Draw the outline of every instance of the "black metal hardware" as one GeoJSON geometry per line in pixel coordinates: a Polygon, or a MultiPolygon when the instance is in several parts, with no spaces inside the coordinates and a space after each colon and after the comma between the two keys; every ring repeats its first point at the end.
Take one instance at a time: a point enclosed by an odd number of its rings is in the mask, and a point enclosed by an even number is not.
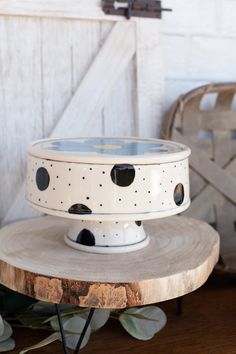
{"type": "Polygon", "coordinates": [[[151,0],[102,0],[102,8],[105,14],[112,15],[125,16],[128,20],[133,16],[138,17],[161,18],[162,11],[172,11],[171,9],[161,8],[161,1],[151,0]]]}

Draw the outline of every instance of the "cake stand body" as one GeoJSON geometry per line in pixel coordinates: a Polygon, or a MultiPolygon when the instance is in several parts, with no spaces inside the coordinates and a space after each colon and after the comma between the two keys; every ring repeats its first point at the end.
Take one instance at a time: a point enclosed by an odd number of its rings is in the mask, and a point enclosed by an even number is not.
{"type": "Polygon", "coordinates": [[[44,140],[33,143],[29,150],[27,188],[26,197],[31,206],[45,213],[66,218],[71,220],[70,226],[65,234],[65,240],[67,244],[74,248],[90,252],[103,253],[120,253],[138,250],[148,245],[149,237],[142,225],[142,220],[160,218],[180,213],[190,205],[189,189],[188,157],[190,153],[189,148],[177,143],[155,139],[125,138],[76,138],[74,139],[52,139],[44,140]]]}

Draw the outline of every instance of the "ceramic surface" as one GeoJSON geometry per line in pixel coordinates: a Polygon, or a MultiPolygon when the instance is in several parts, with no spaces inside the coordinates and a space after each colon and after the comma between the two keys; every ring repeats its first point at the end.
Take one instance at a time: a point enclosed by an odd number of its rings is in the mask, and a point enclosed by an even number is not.
{"type": "MultiPolygon", "coordinates": [[[[133,230],[134,220],[140,220],[165,217],[179,213],[186,209],[190,204],[188,158],[190,152],[189,148],[177,143],[155,139],[119,138],[79,138],[77,139],[52,139],[33,143],[29,150],[27,180],[26,197],[31,206],[45,213],[77,220],[78,222],[72,225],[70,230],[66,236],[66,243],[75,243],[77,248],[79,234],[84,228],[95,235],[94,247],[127,247],[131,245],[145,243],[146,236],[140,227],[138,233],[133,230]],[[113,237],[115,233],[114,222],[120,222],[119,237],[113,237]],[[85,228],[81,225],[87,221],[87,226],[85,228]],[[104,234],[110,236],[105,239],[104,234]],[[102,227],[99,222],[103,222],[102,227]]],[[[84,243],[82,247],[91,247],[84,243]]],[[[90,237],[88,232],[86,240],[90,237]]]]}

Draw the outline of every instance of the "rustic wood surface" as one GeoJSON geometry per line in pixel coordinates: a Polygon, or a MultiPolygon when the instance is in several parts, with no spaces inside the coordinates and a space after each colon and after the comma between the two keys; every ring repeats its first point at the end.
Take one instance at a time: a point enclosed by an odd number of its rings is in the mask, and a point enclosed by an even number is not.
{"type": "Polygon", "coordinates": [[[189,218],[184,218],[176,216],[157,220],[148,221],[144,223],[145,230],[150,237],[150,242],[148,246],[140,251],[123,254],[108,255],[90,254],[72,249],[64,243],[63,237],[68,226],[68,220],[47,216],[23,221],[4,227],[0,232],[0,241],[1,245],[0,254],[0,282],[12,289],[38,299],[58,303],[70,303],[85,307],[123,308],[131,306],[142,305],[162,301],[188,293],[199,287],[206,281],[218,259],[219,247],[219,238],[215,230],[205,223],[189,218]]]}
{"type": "MultiPolygon", "coordinates": [[[[175,312],[176,300],[170,300],[156,305],[164,310],[167,316],[167,324],[162,331],[155,336],[152,340],[146,341],[140,341],[136,340],[127,334],[122,328],[118,321],[110,319],[106,325],[92,335],[89,342],[86,347],[81,350],[81,354],[102,354],[106,353],[125,354],[135,353],[136,354],[191,354],[236,354],[236,328],[235,323],[236,303],[235,299],[236,295],[235,277],[231,278],[223,274],[221,275],[213,274],[204,286],[194,292],[183,297],[183,311],[181,316],[176,316],[175,312]]],[[[21,349],[37,343],[50,334],[44,331],[19,329],[15,327],[13,336],[17,344],[16,349],[9,354],[18,354],[21,349]]],[[[58,341],[48,346],[31,352],[29,354],[42,354],[63,353],[62,344],[58,341]]]]}
{"type": "Polygon", "coordinates": [[[172,106],[165,118],[163,129],[163,138],[169,138],[181,142],[190,146],[192,153],[190,157],[190,186],[192,202],[191,207],[183,214],[201,219],[210,223],[219,231],[221,238],[221,257],[223,262],[224,270],[230,272],[236,272],[236,181],[236,114],[235,105],[236,83],[224,84],[207,85],[194,90],[180,97],[172,106]]]}

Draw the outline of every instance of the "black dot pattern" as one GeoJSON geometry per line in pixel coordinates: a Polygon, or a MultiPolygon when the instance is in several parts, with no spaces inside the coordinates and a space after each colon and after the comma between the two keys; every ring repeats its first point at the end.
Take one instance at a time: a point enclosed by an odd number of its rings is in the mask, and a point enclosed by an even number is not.
{"type": "Polygon", "coordinates": [[[46,190],[48,188],[50,180],[50,177],[48,172],[46,168],[42,167],[39,167],[36,173],[36,183],[39,190],[42,191],[46,190]]]}
{"type": "Polygon", "coordinates": [[[135,222],[137,226],[141,226],[142,224],[142,222],[140,221],[135,221],[135,222]]]}
{"type": "Polygon", "coordinates": [[[113,214],[136,213],[140,214],[137,218],[142,219],[141,214],[151,212],[174,210],[182,206],[189,201],[188,161],[186,160],[151,165],[111,164],[101,164],[71,163],[44,159],[32,156],[29,156],[28,164],[27,187],[26,195],[28,200],[34,204],[44,208],[46,213],[51,209],[66,213],[81,215],[88,214],[106,215],[113,214]]]}
{"type": "Polygon", "coordinates": [[[86,229],[83,229],[78,235],[76,241],[77,243],[88,246],[95,246],[95,238],[92,232],[86,229]]]}
{"type": "Polygon", "coordinates": [[[114,166],[111,171],[111,178],[114,184],[118,185],[119,186],[126,187],[132,184],[134,180],[135,176],[135,169],[133,165],[125,164],[120,164],[114,166]]]}

